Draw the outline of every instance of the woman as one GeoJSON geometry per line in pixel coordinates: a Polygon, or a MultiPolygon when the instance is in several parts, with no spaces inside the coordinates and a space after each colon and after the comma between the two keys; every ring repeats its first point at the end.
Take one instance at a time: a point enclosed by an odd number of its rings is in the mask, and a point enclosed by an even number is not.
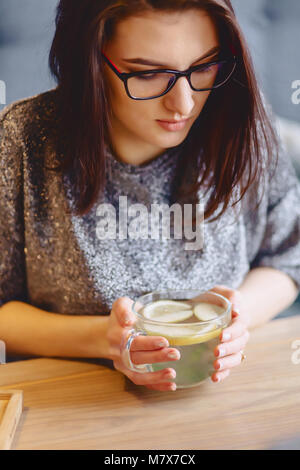
{"type": "MultiPolygon", "coordinates": [[[[300,248],[299,185],[290,161],[278,149],[276,138],[259,92],[250,57],[229,0],[135,0],[77,1],[61,0],[58,6],[55,35],[50,54],[50,67],[59,84],[56,89],[10,104],[1,114],[1,266],[0,297],[1,301],[0,332],[9,352],[42,356],[97,357],[112,359],[115,367],[136,384],[163,391],[175,390],[173,368],[151,373],[132,372],[123,362],[120,348],[135,320],[130,308],[134,299],[143,293],[164,288],[193,288],[210,289],[226,296],[234,305],[232,323],[222,333],[216,351],[215,371],[211,379],[217,382],[227,377],[232,367],[241,364],[250,329],[269,320],[294,301],[300,286],[300,248]],[[201,248],[186,250],[182,239],[162,240],[130,236],[113,228],[120,228],[125,214],[119,211],[123,197],[130,209],[135,202],[148,208],[156,203],[203,203],[205,238],[201,248]],[[103,207],[106,211],[105,221],[115,236],[103,236],[103,207]]],[[[162,337],[141,337],[132,341],[131,360],[135,365],[179,359],[179,352],[162,337]]]]}

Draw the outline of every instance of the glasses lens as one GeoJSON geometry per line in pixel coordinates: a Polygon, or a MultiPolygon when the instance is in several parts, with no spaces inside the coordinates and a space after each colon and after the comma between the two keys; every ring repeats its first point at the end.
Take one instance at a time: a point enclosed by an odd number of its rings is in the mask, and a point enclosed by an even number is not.
{"type": "MultiPolygon", "coordinates": [[[[128,89],[130,94],[133,98],[142,98],[146,99],[158,97],[164,93],[173,83],[175,79],[175,75],[165,72],[160,73],[152,73],[142,74],[138,76],[130,77],[127,82],[128,89]]],[[[222,85],[229,79],[233,72],[235,67],[235,63],[232,59],[227,61],[221,61],[215,64],[210,64],[206,67],[201,66],[201,69],[191,72],[191,84],[196,90],[216,88],[222,85]]]]}
{"type": "Polygon", "coordinates": [[[220,86],[226,82],[230,77],[235,67],[235,62],[231,60],[227,61],[222,61],[215,64],[211,64],[204,68],[192,72],[191,76],[191,80],[192,86],[196,89],[205,89],[216,88],[220,86]]]}
{"type": "Polygon", "coordinates": [[[131,77],[129,78],[127,83],[129,92],[132,97],[137,98],[149,98],[158,96],[164,93],[167,89],[173,82],[175,79],[174,75],[170,73],[162,72],[164,73],[155,73],[143,74],[139,76],[131,77]]]}

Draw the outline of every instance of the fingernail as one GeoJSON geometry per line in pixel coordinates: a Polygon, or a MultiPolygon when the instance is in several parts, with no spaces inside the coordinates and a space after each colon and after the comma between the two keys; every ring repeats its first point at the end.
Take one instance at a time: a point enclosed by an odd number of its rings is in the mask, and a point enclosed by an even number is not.
{"type": "Polygon", "coordinates": [[[155,347],[160,348],[168,347],[169,345],[169,344],[162,341],[161,342],[155,343],[155,347]]]}
{"type": "Polygon", "coordinates": [[[178,357],[178,353],[175,352],[171,352],[168,354],[168,358],[173,359],[178,359],[176,358],[180,359],[178,357]]]}
{"type": "Polygon", "coordinates": [[[177,388],[175,383],[173,383],[172,385],[171,383],[170,389],[171,391],[175,391],[176,389],[177,388]]]}
{"type": "Polygon", "coordinates": [[[223,362],[219,361],[215,364],[215,369],[221,369],[222,367],[222,363],[223,362]]]}
{"type": "Polygon", "coordinates": [[[174,379],[176,376],[176,372],[174,371],[170,371],[172,372],[168,372],[165,374],[165,378],[170,379],[174,379]]]}
{"type": "Polygon", "coordinates": [[[220,357],[225,355],[225,349],[221,347],[219,347],[218,352],[218,356],[220,357]]]}
{"type": "Polygon", "coordinates": [[[222,338],[224,341],[230,340],[231,336],[231,334],[229,333],[223,333],[222,338]]]}

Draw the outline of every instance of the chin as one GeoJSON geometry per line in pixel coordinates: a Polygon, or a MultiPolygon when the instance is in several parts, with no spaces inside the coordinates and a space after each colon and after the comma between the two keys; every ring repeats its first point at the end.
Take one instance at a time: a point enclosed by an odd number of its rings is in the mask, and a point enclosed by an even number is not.
{"type": "Polygon", "coordinates": [[[188,134],[188,132],[183,133],[185,134],[179,134],[181,133],[176,134],[168,135],[164,138],[158,139],[160,140],[156,143],[159,145],[166,148],[175,146],[181,144],[186,138],[188,134]]]}

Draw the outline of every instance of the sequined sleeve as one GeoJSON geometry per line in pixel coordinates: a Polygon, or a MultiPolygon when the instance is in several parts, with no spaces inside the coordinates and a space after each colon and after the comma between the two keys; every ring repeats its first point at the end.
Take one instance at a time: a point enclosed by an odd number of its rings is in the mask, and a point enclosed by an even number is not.
{"type": "Polygon", "coordinates": [[[24,228],[23,205],[22,150],[22,144],[18,137],[18,129],[16,124],[10,117],[9,106],[0,113],[0,306],[9,301],[14,300],[26,301],[27,297],[25,260],[24,255],[24,228]]]}
{"type": "Polygon", "coordinates": [[[252,245],[255,238],[261,242],[256,248],[257,252],[253,258],[250,267],[252,268],[261,266],[272,267],[285,273],[293,279],[299,291],[300,288],[300,184],[290,157],[281,145],[277,166],[275,168],[275,172],[269,171],[267,191],[267,197],[263,201],[257,214],[251,216],[252,229],[251,233],[258,235],[252,239],[252,245]],[[262,224],[261,220],[266,220],[262,224]]]}

